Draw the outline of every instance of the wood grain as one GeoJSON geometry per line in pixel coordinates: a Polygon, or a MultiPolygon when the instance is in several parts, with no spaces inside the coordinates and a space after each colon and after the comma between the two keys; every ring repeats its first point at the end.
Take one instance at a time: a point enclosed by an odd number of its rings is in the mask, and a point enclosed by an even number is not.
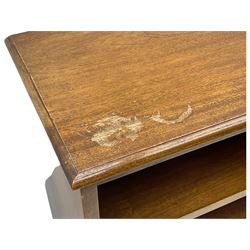
{"type": "Polygon", "coordinates": [[[204,143],[245,128],[245,32],[29,32],[7,37],[6,43],[57,154],[71,185],[74,189],[110,178],[130,171],[151,162],[204,143]]]}
{"type": "Polygon", "coordinates": [[[242,198],[246,197],[246,190],[239,192],[225,198],[211,204],[207,205],[207,206],[200,209],[196,210],[191,213],[185,215],[179,218],[184,219],[190,219],[197,218],[203,215],[211,212],[225,206],[238,200],[242,198]]]}
{"type": "Polygon", "coordinates": [[[98,189],[99,196],[100,218],[179,218],[226,198],[243,191],[246,189],[246,153],[245,149],[246,141],[245,133],[214,144],[170,160],[130,175],[99,186],[98,189]]]}
{"type": "Polygon", "coordinates": [[[215,210],[200,217],[198,218],[209,219],[245,219],[246,217],[246,197],[245,197],[218,209],[215,210]]]}

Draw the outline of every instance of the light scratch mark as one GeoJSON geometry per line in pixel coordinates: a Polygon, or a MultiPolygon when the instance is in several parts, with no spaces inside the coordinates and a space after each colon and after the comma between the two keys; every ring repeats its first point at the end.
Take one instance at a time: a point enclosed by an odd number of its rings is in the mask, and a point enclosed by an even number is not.
{"type": "Polygon", "coordinates": [[[158,122],[164,124],[174,124],[182,122],[192,114],[192,109],[191,105],[188,105],[188,106],[187,110],[180,115],[177,119],[169,120],[168,120],[161,118],[160,112],[159,111],[157,115],[153,115],[148,119],[154,120],[152,121],[158,122]]]}
{"type": "MultiPolygon", "coordinates": [[[[191,115],[193,111],[191,105],[187,105],[187,110],[180,114],[178,118],[170,120],[165,120],[167,119],[162,118],[160,112],[155,115],[149,115],[143,116],[142,121],[135,116],[134,118],[128,118],[116,115],[117,114],[113,113],[111,115],[97,121],[92,127],[99,130],[95,133],[94,133],[91,139],[92,141],[97,143],[102,146],[111,147],[119,143],[125,139],[129,139],[134,142],[138,136],[138,134],[144,126],[142,122],[144,120],[151,120],[158,123],[165,124],[169,125],[183,122],[186,119],[191,115]]],[[[88,133],[92,133],[87,126],[85,128],[88,133]]]]}
{"type": "Polygon", "coordinates": [[[135,117],[133,119],[131,118],[122,117],[117,115],[114,115],[107,117],[97,121],[94,126],[96,127],[100,127],[101,128],[98,132],[94,134],[91,140],[98,143],[99,145],[104,146],[111,147],[117,144],[121,139],[121,138],[125,138],[129,139],[133,141],[138,137],[138,133],[142,129],[143,125],[142,122],[135,117]]]}

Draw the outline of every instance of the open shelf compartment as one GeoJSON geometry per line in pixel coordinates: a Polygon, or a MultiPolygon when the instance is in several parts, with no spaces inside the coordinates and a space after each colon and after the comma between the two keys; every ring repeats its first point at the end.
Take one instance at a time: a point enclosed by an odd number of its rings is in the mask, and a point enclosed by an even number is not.
{"type": "MultiPolygon", "coordinates": [[[[99,205],[101,218],[195,218],[208,213],[242,198],[245,196],[246,184],[246,134],[244,133],[202,148],[129,175],[98,186],[99,205]]],[[[235,206],[234,209],[241,209],[237,214],[244,214],[245,205],[241,203],[241,206],[235,206]]],[[[213,215],[216,219],[219,213],[213,215]]],[[[207,216],[213,217],[212,213],[207,216]]],[[[226,217],[221,214],[219,217],[226,217]]]]}

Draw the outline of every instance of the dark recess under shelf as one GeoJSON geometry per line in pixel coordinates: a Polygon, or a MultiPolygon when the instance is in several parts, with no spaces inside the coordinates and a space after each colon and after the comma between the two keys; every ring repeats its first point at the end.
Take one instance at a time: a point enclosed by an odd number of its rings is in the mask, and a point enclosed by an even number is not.
{"type": "Polygon", "coordinates": [[[98,186],[100,213],[100,218],[178,218],[214,203],[246,189],[246,158],[245,154],[246,144],[246,133],[241,134],[194,151],[151,167],[102,185],[98,186]]]}

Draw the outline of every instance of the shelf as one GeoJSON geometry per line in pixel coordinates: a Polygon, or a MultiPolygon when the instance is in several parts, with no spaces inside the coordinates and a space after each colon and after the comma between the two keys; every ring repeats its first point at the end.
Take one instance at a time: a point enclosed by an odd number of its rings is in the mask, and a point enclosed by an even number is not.
{"type": "Polygon", "coordinates": [[[195,218],[202,215],[194,211],[203,211],[203,214],[211,211],[211,204],[219,204],[212,209],[214,209],[227,204],[219,202],[225,199],[228,203],[234,201],[231,197],[237,197],[237,194],[243,194],[246,188],[246,168],[245,153],[246,135],[244,133],[175,158],[138,172],[107,183],[103,184],[98,187],[100,214],[100,218],[179,218],[188,215],[196,214],[195,218]]]}
{"type": "Polygon", "coordinates": [[[215,218],[221,219],[225,218],[226,219],[245,219],[246,217],[246,197],[244,197],[227,205],[208,213],[201,216],[198,218],[213,219],[217,219],[215,218]]]}

